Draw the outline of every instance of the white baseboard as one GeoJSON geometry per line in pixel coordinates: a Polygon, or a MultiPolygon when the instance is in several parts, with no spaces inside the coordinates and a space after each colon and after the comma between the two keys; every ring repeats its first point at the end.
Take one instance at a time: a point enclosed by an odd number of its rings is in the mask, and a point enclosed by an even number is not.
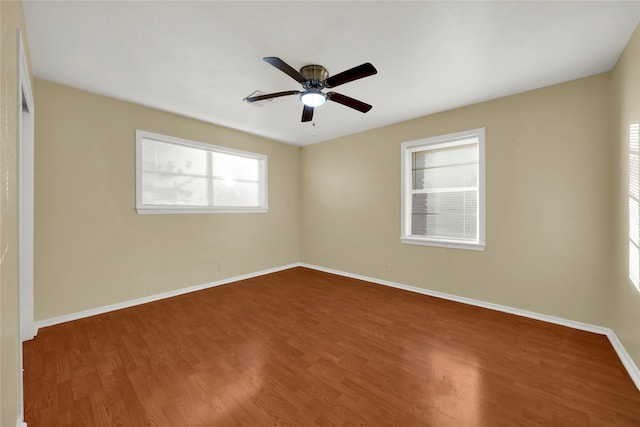
{"type": "Polygon", "coordinates": [[[365,281],[444,299],[525,317],[568,327],[575,329],[606,335],[632,380],[640,391],[640,370],[628,353],[613,330],[609,328],[575,321],[515,308],[440,292],[370,277],[304,263],[299,263],[300,266],[324,272],[365,281]]]}
{"type": "Polygon", "coordinates": [[[243,275],[223,279],[216,281],[170,291],[145,297],[121,302],[56,317],[35,322],[35,330],[45,327],[80,319],[117,310],[160,300],[214,287],[252,278],[300,266],[299,262],[243,275]]]}
{"type": "Polygon", "coordinates": [[[37,336],[38,329],[36,324],[33,322],[27,325],[24,325],[21,338],[21,341],[24,342],[31,340],[37,336]]]}
{"type": "Polygon", "coordinates": [[[606,334],[610,342],[628,373],[638,389],[640,390],[640,370],[626,350],[621,342],[615,333],[612,329],[607,328],[608,330],[606,334]]]}
{"type": "Polygon", "coordinates": [[[16,426],[17,427],[27,427],[27,423],[23,421],[23,415],[20,415],[17,421],[16,426]]]}
{"type": "MultiPolygon", "coordinates": [[[[244,275],[232,277],[213,282],[193,286],[150,296],[122,302],[35,322],[35,333],[40,328],[134,306],[184,294],[272,273],[296,267],[303,267],[328,273],[392,287],[417,293],[462,303],[525,317],[607,336],[610,342],[635,385],[640,391],[640,370],[628,353],[612,329],[600,326],[575,321],[473,299],[384,280],[305,263],[294,263],[244,275]]],[[[21,425],[17,427],[26,427],[21,425]]]]}

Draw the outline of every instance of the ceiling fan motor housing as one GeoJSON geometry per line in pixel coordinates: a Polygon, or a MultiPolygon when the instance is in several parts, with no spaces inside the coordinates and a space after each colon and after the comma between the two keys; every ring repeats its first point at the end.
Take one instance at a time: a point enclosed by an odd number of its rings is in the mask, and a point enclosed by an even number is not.
{"type": "Polygon", "coordinates": [[[300,73],[303,77],[307,79],[305,86],[312,87],[323,87],[323,82],[327,79],[329,75],[328,70],[324,67],[320,65],[307,65],[300,68],[300,73]]]}

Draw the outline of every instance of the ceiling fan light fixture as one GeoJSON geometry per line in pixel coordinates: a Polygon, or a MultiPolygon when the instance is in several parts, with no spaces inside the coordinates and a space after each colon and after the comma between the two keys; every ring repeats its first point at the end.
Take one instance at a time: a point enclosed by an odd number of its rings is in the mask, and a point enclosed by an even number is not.
{"type": "Polygon", "coordinates": [[[315,89],[308,89],[300,95],[300,99],[303,104],[310,107],[318,107],[323,105],[326,101],[326,95],[319,90],[315,89]]]}

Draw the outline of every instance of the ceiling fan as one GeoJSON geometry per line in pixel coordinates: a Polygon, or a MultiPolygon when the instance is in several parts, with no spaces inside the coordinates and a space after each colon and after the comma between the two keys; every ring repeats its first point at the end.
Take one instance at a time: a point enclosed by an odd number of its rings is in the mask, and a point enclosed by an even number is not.
{"type": "Polygon", "coordinates": [[[312,120],[315,107],[321,106],[328,100],[336,102],[364,113],[368,112],[373,106],[355,99],[335,92],[321,92],[326,88],[333,88],[346,83],[376,74],[378,70],[370,63],[365,63],[330,77],[326,68],[320,65],[306,65],[297,71],[278,57],[264,57],[263,60],[290,76],[302,85],[303,90],[299,91],[293,90],[248,97],[243,100],[247,102],[253,102],[297,94],[304,105],[301,122],[307,122],[312,120]]]}

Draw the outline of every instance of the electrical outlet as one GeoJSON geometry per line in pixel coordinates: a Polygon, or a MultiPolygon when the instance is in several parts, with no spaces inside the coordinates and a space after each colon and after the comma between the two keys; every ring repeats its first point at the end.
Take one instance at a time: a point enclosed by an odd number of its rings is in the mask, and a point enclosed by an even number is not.
{"type": "Polygon", "coordinates": [[[385,264],[385,270],[388,272],[392,272],[392,264],[388,262],[388,263],[385,264]]]}
{"type": "Polygon", "coordinates": [[[224,267],[222,262],[218,262],[217,265],[217,271],[223,271],[224,267]]]}

